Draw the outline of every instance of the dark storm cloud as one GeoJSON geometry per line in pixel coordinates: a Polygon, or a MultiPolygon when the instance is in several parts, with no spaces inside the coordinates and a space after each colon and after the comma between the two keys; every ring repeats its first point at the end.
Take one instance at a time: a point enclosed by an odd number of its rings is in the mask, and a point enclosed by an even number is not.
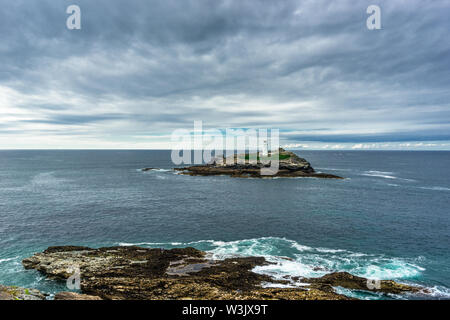
{"type": "Polygon", "coordinates": [[[0,15],[0,88],[8,88],[9,101],[16,109],[32,112],[24,119],[13,119],[5,125],[13,128],[18,123],[50,125],[54,131],[58,125],[92,125],[110,125],[109,129],[101,126],[100,132],[109,130],[118,135],[144,131],[162,133],[181,127],[191,128],[193,120],[202,120],[210,127],[277,127],[286,131],[305,130],[311,133],[286,135],[291,143],[300,140],[340,142],[429,140],[445,140],[450,136],[449,128],[443,124],[450,122],[449,101],[450,31],[450,4],[446,1],[327,1],[259,1],[179,0],[166,1],[130,0],[62,1],[2,0],[0,15]],[[382,30],[370,31],[366,29],[366,7],[371,4],[379,4],[382,10],[382,30]],[[65,28],[67,5],[78,4],[82,11],[82,30],[71,30],[65,28]],[[353,132],[341,134],[343,128],[353,132]]]}

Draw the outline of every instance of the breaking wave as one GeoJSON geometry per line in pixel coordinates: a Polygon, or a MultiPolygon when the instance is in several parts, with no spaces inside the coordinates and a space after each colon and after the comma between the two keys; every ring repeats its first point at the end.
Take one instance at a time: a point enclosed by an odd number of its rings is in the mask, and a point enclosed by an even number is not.
{"type": "Polygon", "coordinates": [[[387,179],[398,179],[397,177],[393,176],[393,173],[391,172],[373,171],[367,171],[361,175],[364,175],[362,176],[379,177],[387,179]]]}
{"type": "MultiPolygon", "coordinates": [[[[372,254],[353,252],[348,250],[306,246],[295,241],[284,238],[272,237],[257,238],[232,241],[203,240],[187,242],[161,242],[117,243],[122,246],[130,246],[134,245],[153,248],[157,247],[170,248],[191,246],[207,252],[211,259],[222,259],[234,257],[261,256],[273,264],[255,267],[252,271],[271,276],[276,279],[290,280],[290,284],[284,286],[289,287],[308,286],[294,277],[319,277],[332,272],[348,272],[352,274],[370,279],[385,280],[385,279],[394,280],[414,285],[420,282],[420,278],[425,269],[421,264],[426,260],[421,256],[408,259],[388,256],[380,254],[372,254]]],[[[373,300],[386,299],[382,294],[363,291],[355,291],[337,287],[335,291],[350,297],[373,300]]],[[[450,289],[442,286],[427,287],[428,293],[422,298],[446,299],[450,298],[450,289]]],[[[405,295],[389,295],[389,298],[398,299],[409,298],[405,295]]],[[[266,283],[262,285],[267,287],[280,286],[272,283],[266,283]]]]}
{"type": "MultiPolygon", "coordinates": [[[[254,267],[253,271],[271,276],[276,279],[290,280],[290,284],[284,286],[289,287],[296,287],[308,285],[294,277],[319,277],[332,272],[348,272],[355,275],[371,279],[384,280],[384,279],[395,280],[413,285],[418,283],[422,274],[426,269],[420,265],[426,260],[421,256],[408,259],[388,256],[380,254],[370,254],[354,252],[348,250],[306,246],[295,241],[284,238],[272,237],[259,238],[230,241],[202,240],[189,242],[160,242],[118,243],[118,245],[125,246],[163,247],[168,249],[178,247],[186,247],[190,246],[207,252],[211,259],[221,259],[233,257],[254,256],[262,256],[274,264],[254,267]]],[[[370,300],[387,299],[382,294],[363,291],[355,291],[337,287],[336,292],[351,297],[370,300]]],[[[427,287],[428,293],[422,298],[429,299],[450,299],[450,289],[442,286],[433,287],[427,287]]],[[[398,299],[407,299],[407,295],[389,295],[389,298],[398,299]]],[[[272,283],[266,283],[262,285],[267,287],[280,286],[272,283]]]]}
{"type": "Polygon", "coordinates": [[[11,258],[8,258],[0,259],[0,263],[11,261],[12,261],[18,258],[19,257],[15,257],[11,258]]]}
{"type": "Polygon", "coordinates": [[[137,169],[137,171],[146,172],[170,172],[174,170],[170,169],[165,169],[159,168],[155,168],[153,169],[137,169]]]}
{"type": "Polygon", "coordinates": [[[366,176],[382,178],[386,179],[390,179],[394,180],[399,179],[397,180],[411,181],[415,181],[414,179],[400,178],[396,176],[395,177],[393,172],[386,172],[382,171],[370,170],[371,171],[366,171],[360,175],[366,176]]]}
{"type": "Polygon", "coordinates": [[[419,277],[425,269],[416,263],[425,258],[419,257],[415,259],[404,259],[379,255],[352,252],[347,250],[305,246],[295,241],[284,238],[269,237],[248,239],[233,241],[227,241],[204,240],[189,242],[151,243],[147,242],[135,243],[118,243],[123,246],[134,245],[152,247],[163,247],[167,248],[191,246],[208,252],[212,259],[221,259],[239,256],[262,256],[274,264],[256,267],[253,271],[271,276],[278,279],[289,277],[319,277],[330,272],[345,271],[360,276],[372,279],[407,279],[419,277]]]}
{"type": "Polygon", "coordinates": [[[435,186],[433,187],[421,187],[419,188],[427,190],[440,191],[450,191],[450,188],[444,187],[435,186]]]}

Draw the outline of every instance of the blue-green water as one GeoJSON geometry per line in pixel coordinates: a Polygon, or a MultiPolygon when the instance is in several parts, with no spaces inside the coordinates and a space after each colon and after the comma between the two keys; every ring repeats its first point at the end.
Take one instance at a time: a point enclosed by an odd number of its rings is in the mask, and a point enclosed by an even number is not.
{"type": "MultiPolygon", "coordinates": [[[[347,271],[357,275],[379,279],[395,279],[402,282],[425,285],[433,290],[429,298],[450,298],[450,152],[310,151],[298,152],[318,170],[345,176],[346,180],[334,180],[305,178],[291,179],[240,179],[225,177],[194,177],[179,175],[170,170],[139,172],[142,167],[172,168],[169,151],[0,151],[0,283],[38,288],[46,292],[66,290],[63,283],[47,280],[36,271],[23,269],[20,260],[53,245],[73,245],[102,246],[136,244],[152,247],[192,246],[209,251],[218,258],[236,254],[264,256],[278,264],[259,268],[255,271],[281,277],[286,275],[317,276],[333,271],[347,271]],[[280,257],[291,257],[292,261],[280,257]]],[[[368,298],[380,297],[363,295],[368,298]]]]}

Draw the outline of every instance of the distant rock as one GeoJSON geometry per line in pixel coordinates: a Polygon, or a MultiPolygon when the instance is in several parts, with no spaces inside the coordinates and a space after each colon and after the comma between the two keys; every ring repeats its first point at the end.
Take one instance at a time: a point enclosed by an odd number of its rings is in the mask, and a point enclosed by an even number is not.
{"type": "MultiPolygon", "coordinates": [[[[54,279],[66,279],[72,275],[66,271],[75,266],[79,267],[81,272],[81,290],[83,294],[63,292],[56,295],[55,299],[155,299],[203,299],[207,300],[230,299],[279,299],[302,300],[349,300],[346,296],[336,293],[333,287],[339,286],[343,288],[372,291],[367,285],[369,280],[346,273],[332,273],[319,278],[296,278],[307,285],[298,287],[285,287],[292,284],[291,279],[279,280],[252,271],[253,267],[271,264],[262,257],[240,257],[217,260],[208,259],[205,252],[192,248],[177,248],[168,250],[143,248],[134,246],[124,247],[110,247],[97,249],[69,246],[71,247],[51,247],[43,252],[23,260],[24,268],[35,269],[54,279]],[[272,285],[269,288],[262,285],[268,283],[272,285]]],[[[379,292],[388,293],[419,292],[420,288],[399,284],[393,281],[382,281],[379,292]]]]}
{"type": "Polygon", "coordinates": [[[304,177],[327,178],[342,179],[342,177],[330,174],[322,173],[317,173],[307,160],[299,157],[294,153],[281,148],[270,157],[259,156],[261,154],[236,154],[227,158],[223,157],[215,158],[207,165],[199,165],[181,168],[174,168],[182,174],[196,176],[227,175],[233,177],[250,178],[297,177],[304,177]],[[278,159],[278,169],[272,175],[264,175],[260,173],[262,169],[269,169],[273,158],[278,159]]]}

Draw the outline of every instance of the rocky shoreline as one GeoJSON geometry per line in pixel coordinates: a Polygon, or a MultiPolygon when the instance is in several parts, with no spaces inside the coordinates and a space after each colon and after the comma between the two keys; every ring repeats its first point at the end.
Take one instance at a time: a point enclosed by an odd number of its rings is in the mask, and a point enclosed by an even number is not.
{"type": "MultiPolygon", "coordinates": [[[[35,269],[50,278],[65,281],[69,278],[74,267],[80,270],[81,293],[62,292],[55,295],[56,300],[180,300],[190,299],[213,300],[281,299],[286,300],[349,300],[353,299],[336,292],[334,288],[339,287],[354,290],[360,290],[391,294],[415,293],[426,292],[423,288],[401,284],[390,280],[383,280],[373,287],[367,279],[344,272],[329,273],[319,278],[289,278],[278,280],[266,275],[251,271],[257,266],[271,264],[262,257],[234,257],[222,260],[213,260],[207,253],[194,248],[152,249],[133,246],[121,247],[109,247],[96,249],[76,246],[51,247],[22,261],[23,265],[26,269],[35,269]],[[301,281],[302,286],[292,286],[295,281],[301,281]]],[[[0,299],[23,300],[45,300],[45,295],[36,290],[0,286],[0,299]]]]}
{"type": "Polygon", "coordinates": [[[43,300],[47,297],[46,296],[38,290],[34,289],[23,288],[15,286],[10,286],[0,285],[0,300],[43,300]]]}
{"type": "Polygon", "coordinates": [[[245,154],[236,154],[227,158],[223,157],[215,158],[208,164],[204,165],[198,165],[173,169],[185,175],[198,176],[208,176],[227,175],[232,177],[247,178],[267,178],[282,177],[286,178],[303,177],[342,179],[342,177],[331,174],[316,172],[308,161],[299,157],[292,152],[280,148],[277,152],[270,156],[265,157],[258,153],[253,155],[245,154]],[[271,163],[269,159],[278,159],[278,165],[272,174],[262,174],[262,169],[270,170],[271,163]]]}

